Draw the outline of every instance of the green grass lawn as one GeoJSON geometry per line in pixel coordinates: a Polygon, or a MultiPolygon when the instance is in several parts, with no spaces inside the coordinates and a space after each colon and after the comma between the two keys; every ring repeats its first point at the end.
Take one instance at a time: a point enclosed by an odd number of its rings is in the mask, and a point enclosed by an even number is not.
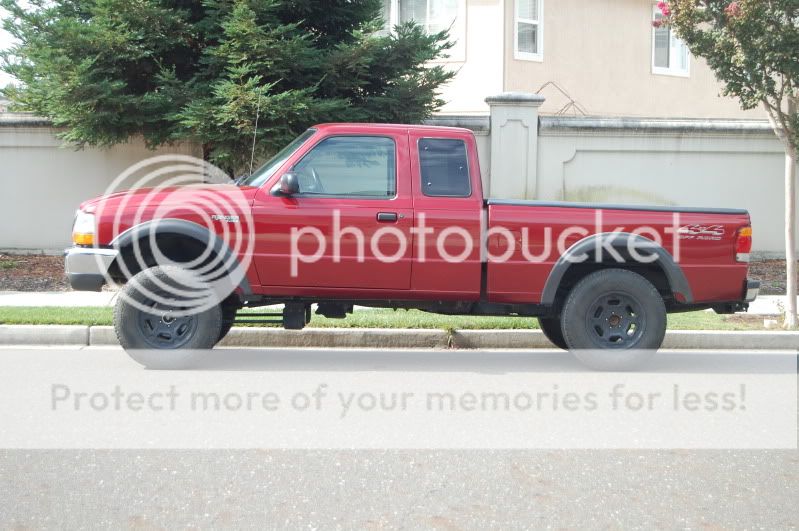
{"type": "MultiPolygon", "coordinates": [[[[537,319],[524,317],[493,317],[449,316],[425,313],[417,310],[392,310],[377,309],[356,311],[345,319],[329,319],[314,314],[309,327],[362,328],[416,328],[439,329],[538,329],[537,319]]],[[[0,307],[0,324],[68,324],[91,325],[112,325],[113,308],[103,307],[0,307]]],[[[669,315],[668,328],[679,330],[697,329],[712,330],[763,330],[762,318],[736,315],[730,316],[718,315],[712,312],[698,311],[669,315]]],[[[264,311],[263,309],[245,309],[241,313],[264,311]]]]}

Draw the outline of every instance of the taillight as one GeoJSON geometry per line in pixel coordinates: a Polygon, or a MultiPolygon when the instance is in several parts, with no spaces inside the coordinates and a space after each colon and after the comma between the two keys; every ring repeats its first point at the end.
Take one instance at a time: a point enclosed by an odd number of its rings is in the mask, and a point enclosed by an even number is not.
{"type": "Polygon", "coordinates": [[[752,245],[752,229],[750,225],[746,227],[742,227],[738,229],[735,242],[735,247],[736,261],[741,262],[749,262],[752,245]]]}

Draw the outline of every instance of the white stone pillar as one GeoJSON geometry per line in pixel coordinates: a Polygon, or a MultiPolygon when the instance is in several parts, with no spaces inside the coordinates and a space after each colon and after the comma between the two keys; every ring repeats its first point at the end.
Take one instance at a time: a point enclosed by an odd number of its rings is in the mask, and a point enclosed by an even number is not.
{"type": "Polygon", "coordinates": [[[486,197],[513,199],[534,199],[536,195],[537,175],[538,122],[539,108],[545,100],[543,95],[518,92],[507,92],[485,99],[490,108],[490,128],[491,140],[490,169],[488,189],[484,191],[486,197]]]}

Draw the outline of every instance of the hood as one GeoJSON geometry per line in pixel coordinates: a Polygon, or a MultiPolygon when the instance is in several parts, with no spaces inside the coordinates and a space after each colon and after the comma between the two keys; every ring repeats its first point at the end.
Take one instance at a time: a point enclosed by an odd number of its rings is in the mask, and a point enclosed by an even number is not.
{"type": "Polygon", "coordinates": [[[202,198],[201,202],[214,202],[215,197],[222,204],[246,203],[251,204],[259,188],[248,186],[239,187],[232,184],[199,184],[172,187],[156,188],[139,188],[117,192],[87,200],[80,204],[80,209],[86,212],[93,213],[99,210],[115,210],[121,207],[127,209],[137,207],[145,203],[148,207],[156,207],[161,204],[190,204],[198,202],[198,198],[202,198]]]}

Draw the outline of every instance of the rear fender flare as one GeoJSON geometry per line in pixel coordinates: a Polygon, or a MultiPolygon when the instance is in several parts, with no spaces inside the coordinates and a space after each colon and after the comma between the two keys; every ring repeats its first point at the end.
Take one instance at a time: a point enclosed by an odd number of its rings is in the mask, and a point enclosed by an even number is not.
{"type": "MultiPolygon", "coordinates": [[[[688,304],[693,303],[693,295],[689,284],[682,270],[668,251],[652,240],[637,234],[621,232],[601,233],[585,237],[574,244],[560,257],[551,270],[546,282],[542,293],[541,304],[548,305],[555,304],[556,295],[562,280],[569,268],[576,263],[582,262],[578,257],[589,255],[604,244],[616,249],[633,249],[643,255],[650,255],[654,253],[658,258],[651,263],[657,264],[666,276],[671,291],[680,302],[688,304]]],[[[620,265],[629,262],[619,262],[620,265]]]]}

